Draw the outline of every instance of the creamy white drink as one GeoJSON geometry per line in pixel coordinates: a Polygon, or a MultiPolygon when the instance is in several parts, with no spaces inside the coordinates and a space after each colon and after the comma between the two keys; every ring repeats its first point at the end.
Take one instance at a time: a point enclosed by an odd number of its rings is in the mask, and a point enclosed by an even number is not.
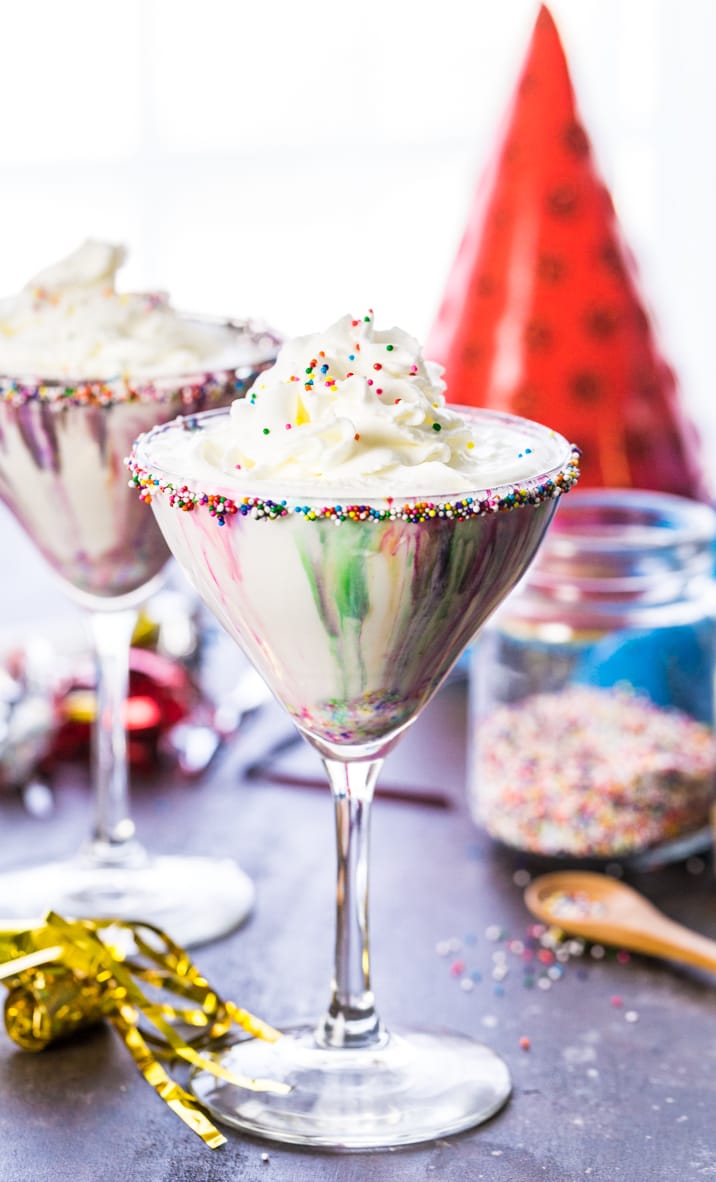
{"type": "Polygon", "coordinates": [[[346,316],[324,334],[299,339],[284,346],[276,362],[229,411],[187,418],[138,440],[131,462],[134,481],[151,504],[170,548],[210,607],[259,669],[300,728],[323,749],[380,744],[413,720],[488,614],[524,572],[550,520],[558,498],[577,478],[577,454],[560,435],[523,419],[447,407],[439,369],[423,359],[418,343],[397,328],[379,333],[369,315],[358,321],[346,316]]]}
{"type": "Polygon", "coordinates": [[[17,295],[0,303],[0,494],[52,566],[75,590],[103,597],[123,596],[147,583],[166,561],[167,551],[149,515],[141,512],[126,488],[125,456],[137,434],[184,411],[193,411],[230,402],[276,355],[276,339],[245,324],[214,323],[180,315],[162,294],[118,291],[115,277],[126,255],[122,247],[90,240],[65,259],[37,275],[17,295]]]}

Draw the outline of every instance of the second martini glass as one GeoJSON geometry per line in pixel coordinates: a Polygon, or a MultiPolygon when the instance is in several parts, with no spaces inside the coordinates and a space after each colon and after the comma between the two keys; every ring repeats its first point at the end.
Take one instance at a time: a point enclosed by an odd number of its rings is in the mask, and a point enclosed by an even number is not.
{"type": "Polygon", "coordinates": [[[577,458],[567,442],[537,424],[483,411],[464,414],[476,431],[498,431],[507,441],[549,456],[548,468],[516,486],[402,501],[370,496],[362,504],[330,503],[316,497],[241,495],[242,484],[217,474],[217,487],[197,489],[182,462],[186,433],[215,431],[224,422],[220,411],[155,429],[136,444],[131,462],[134,480],[151,505],[172,552],[202,597],[259,670],[304,737],[323,757],[335,805],[337,856],[335,963],[328,1008],[318,1021],[289,1028],[274,1044],[250,1038],[218,1055],[229,1071],[288,1084],[286,1095],[251,1093],[202,1072],[193,1077],[193,1090],[218,1119],[271,1139],[330,1148],[371,1148],[427,1140],[471,1126],[491,1116],[506,1100],[511,1086],[506,1066],[489,1048],[465,1036],[427,1030],[387,1029],[377,1014],[371,985],[368,934],[368,819],[374,788],[384,757],[428,702],[478,628],[526,570],[551,519],[559,496],[575,479],[577,458]]]}
{"type": "Polygon", "coordinates": [[[137,840],[129,806],[124,708],[127,695],[129,647],[139,605],[159,586],[168,553],[156,525],[128,488],[125,459],[136,436],[156,423],[231,401],[274,359],[278,343],[274,336],[247,323],[196,321],[202,332],[217,332],[217,348],[230,346],[231,360],[212,372],[176,374],[138,381],[77,381],[0,377],[0,495],[55,572],[64,591],[86,611],[97,659],[97,705],[93,741],[95,817],[91,839],[77,856],[0,874],[0,910],[7,915],[36,915],[51,907],[65,914],[141,918],[167,928],[174,939],[193,945],[229,931],[247,914],[253,900],[253,884],[235,862],[227,859],[174,856],[150,857],[137,840]]]}

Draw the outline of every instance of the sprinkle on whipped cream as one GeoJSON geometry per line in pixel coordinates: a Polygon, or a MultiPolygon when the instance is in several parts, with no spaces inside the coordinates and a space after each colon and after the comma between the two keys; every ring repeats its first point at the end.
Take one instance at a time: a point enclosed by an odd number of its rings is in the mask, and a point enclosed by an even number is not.
{"type": "Polygon", "coordinates": [[[567,491],[578,476],[578,451],[546,428],[507,416],[465,413],[446,405],[440,367],[424,359],[417,341],[401,330],[376,331],[371,313],[358,320],[347,315],[321,334],[302,337],[284,344],[273,367],[260,375],[246,396],[213,422],[187,419],[183,429],[162,429],[138,440],[129,462],[134,484],[147,501],[157,492],[168,495],[172,505],[186,512],[205,507],[221,526],[234,514],[274,520],[295,511],[310,520],[383,520],[397,518],[419,522],[448,518],[457,520],[543,501],[567,491]],[[334,499],[319,507],[315,498],[330,490],[334,499]],[[263,495],[268,485],[281,494],[263,495]]]}
{"type": "MultiPolygon", "coordinates": [[[[200,448],[207,463],[219,469],[244,474],[253,481],[280,477],[291,481],[381,482],[387,477],[394,483],[406,469],[411,483],[419,470],[422,488],[432,484],[432,491],[454,491],[456,473],[467,475],[474,466],[471,454],[476,445],[460,416],[446,407],[440,367],[424,360],[418,343],[401,329],[375,330],[372,312],[360,319],[345,316],[323,333],[299,338],[283,346],[275,365],[255,383],[247,399],[233,404],[230,427],[218,438],[207,438],[200,448]]],[[[465,488],[473,482],[468,478],[457,485],[465,488]]]]}

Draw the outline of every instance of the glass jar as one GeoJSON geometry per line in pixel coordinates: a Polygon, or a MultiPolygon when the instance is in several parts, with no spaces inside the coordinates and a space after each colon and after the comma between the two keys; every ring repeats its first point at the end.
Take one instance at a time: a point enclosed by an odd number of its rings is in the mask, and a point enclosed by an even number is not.
{"type": "Polygon", "coordinates": [[[469,792],[472,815],[497,841],[532,854],[579,859],[636,859],[643,864],[691,854],[706,842],[716,779],[716,741],[714,737],[714,663],[716,636],[713,560],[716,516],[710,507],[678,497],[650,492],[596,490],[572,492],[562,503],[532,569],[480,637],[471,657],[469,792]]]}

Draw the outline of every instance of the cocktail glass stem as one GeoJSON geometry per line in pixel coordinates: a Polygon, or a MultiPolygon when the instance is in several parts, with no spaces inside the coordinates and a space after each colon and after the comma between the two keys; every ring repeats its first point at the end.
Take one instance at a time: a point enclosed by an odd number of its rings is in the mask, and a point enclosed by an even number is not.
{"type": "Polygon", "coordinates": [[[370,976],[369,931],[369,851],[371,807],[375,783],[383,760],[346,762],[324,759],[334,800],[337,848],[335,955],[330,1002],[326,1013],[318,1024],[316,1038],[320,1045],[344,1048],[354,1048],[381,1045],[387,1036],[375,1008],[370,976]]]}
{"type": "Polygon", "coordinates": [[[489,1048],[462,1035],[397,1026],[388,1031],[379,1020],[371,987],[369,948],[369,827],[372,798],[382,759],[337,760],[324,756],[335,806],[337,857],[335,959],[330,1002],[320,1021],[286,1026],[277,1040],[245,1039],[217,1052],[218,1060],[230,1075],[224,1080],[202,1069],[192,1074],[192,1090],[209,1111],[228,1124],[271,1139],[326,1148],[360,1149],[407,1144],[456,1132],[488,1118],[502,1106],[511,1092],[508,1067],[489,1048]],[[286,1089],[257,1092],[230,1082],[231,1074],[284,1084],[286,1089]]]}
{"type": "Polygon", "coordinates": [[[129,651],[137,615],[136,609],[126,608],[119,610],[93,610],[88,614],[97,660],[97,700],[93,739],[93,764],[95,799],[95,819],[90,854],[97,863],[116,865],[135,863],[142,852],[134,838],[135,826],[130,816],[129,801],[126,723],[126,708],[129,678],[129,651]]]}

